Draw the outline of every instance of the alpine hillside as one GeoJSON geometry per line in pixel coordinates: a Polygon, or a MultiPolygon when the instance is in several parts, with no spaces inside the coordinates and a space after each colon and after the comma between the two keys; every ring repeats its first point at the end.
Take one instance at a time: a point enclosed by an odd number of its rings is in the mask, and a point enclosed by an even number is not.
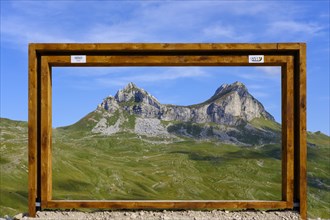
{"type": "MultiPolygon", "coordinates": [[[[282,163],[281,126],[265,109],[262,104],[251,95],[242,83],[236,82],[232,84],[220,86],[211,97],[202,103],[188,106],[180,106],[163,104],[146,91],[131,83],[114,95],[107,97],[91,112],[74,124],[66,127],[52,128],[52,198],[62,200],[275,200],[282,200],[282,163]]],[[[27,163],[28,127],[27,122],[0,118],[0,166],[1,170],[0,181],[0,216],[11,215],[27,211],[28,185],[28,167],[27,163]]],[[[307,173],[308,189],[308,215],[312,218],[330,218],[330,182],[329,177],[330,137],[320,132],[308,132],[308,169],[307,173]]]]}

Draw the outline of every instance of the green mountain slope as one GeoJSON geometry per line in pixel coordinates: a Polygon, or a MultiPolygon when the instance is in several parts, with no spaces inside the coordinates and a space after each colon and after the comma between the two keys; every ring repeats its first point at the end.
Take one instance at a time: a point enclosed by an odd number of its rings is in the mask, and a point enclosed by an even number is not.
{"type": "Polygon", "coordinates": [[[329,178],[330,170],[330,137],[320,132],[308,132],[307,135],[308,146],[307,165],[308,194],[308,207],[312,212],[312,217],[320,216],[329,219],[330,217],[330,176],[329,178]]]}
{"type": "MultiPolygon", "coordinates": [[[[94,120],[99,116],[92,113],[72,126],[53,129],[53,198],[58,199],[229,199],[244,199],[279,200],[281,196],[281,152],[279,143],[269,144],[246,147],[221,143],[213,139],[192,139],[182,135],[178,138],[169,137],[165,138],[141,136],[134,133],[122,132],[107,136],[90,132],[94,120]]],[[[1,119],[1,140],[0,153],[1,177],[0,216],[27,211],[27,123],[1,119]]],[[[330,204],[330,194],[328,173],[330,173],[329,161],[329,137],[320,133],[308,133],[308,216],[314,217],[330,218],[329,210],[330,204]]],[[[264,120],[256,120],[251,122],[255,127],[279,133],[280,125],[264,120]]],[[[127,128],[132,128],[135,119],[127,120],[127,128]]],[[[114,123],[109,119],[108,123],[114,123]]]]}
{"type": "Polygon", "coordinates": [[[27,152],[28,146],[27,141],[28,131],[26,122],[14,121],[0,117],[0,128],[1,132],[0,141],[0,190],[0,216],[4,216],[6,214],[14,214],[18,212],[22,212],[27,210],[28,184],[27,152]]]}

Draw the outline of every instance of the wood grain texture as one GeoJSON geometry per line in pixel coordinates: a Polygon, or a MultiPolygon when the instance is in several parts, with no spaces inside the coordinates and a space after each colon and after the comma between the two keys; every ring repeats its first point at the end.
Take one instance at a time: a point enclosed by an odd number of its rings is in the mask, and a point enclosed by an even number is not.
{"type": "Polygon", "coordinates": [[[48,124],[49,136],[49,140],[48,144],[49,144],[47,152],[48,156],[47,155],[48,161],[48,185],[47,200],[51,200],[52,198],[52,184],[53,186],[52,177],[52,70],[50,66],[48,64],[48,76],[49,74],[48,83],[48,102],[49,106],[48,108],[49,120],[48,124]]]}
{"type": "Polygon", "coordinates": [[[241,52],[246,51],[250,52],[257,51],[265,52],[270,51],[277,51],[300,50],[300,43],[223,43],[157,43],[62,43],[42,43],[38,44],[34,44],[37,51],[42,52],[49,52],[53,51],[60,52],[72,52],[76,51],[87,52],[92,51],[90,52],[119,51],[190,51],[188,52],[197,51],[236,51],[241,52]]]}
{"type": "Polygon", "coordinates": [[[47,56],[51,66],[198,66],[265,66],[280,66],[287,62],[287,56],[283,56],[265,55],[264,59],[265,59],[264,63],[248,63],[248,55],[242,55],[240,56],[236,55],[208,56],[204,55],[200,56],[192,56],[188,54],[187,55],[175,56],[170,55],[168,56],[152,56],[144,55],[136,56],[138,55],[130,56],[104,56],[106,55],[97,56],[95,55],[86,57],[86,63],[71,63],[71,59],[70,56],[47,56]]]}
{"type": "Polygon", "coordinates": [[[297,128],[296,126],[297,132],[297,136],[300,136],[296,141],[298,142],[299,146],[298,154],[297,154],[299,166],[299,192],[300,214],[302,219],[307,219],[307,136],[306,113],[306,105],[307,107],[306,100],[306,44],[300,44],[299,57],[299,85],[297,98],[299,101],[297,108],[298,113],[295,114],[299,117],[299,122],[297,128]]]}
{"type": "Polygon", "coordinates": [[[49,43],[51,44],[35,44],[37,50],[46,52],[53,51],[68,52],[73,51],[82,51],[86,52],[91,51],[96,51],[100,52],[105,51],[168,51],[172,50],[179,51],[199,51],[204,50],[204,51],[227,50],[239,51],[250,50],[277,50],[279,44],[273,43],[261,43],[252,44],[242,43],[239,44],[235,43],[222,44],[212,43],[173,43],[91,43],[83,44],[79,43],[57,44],[49,43]]]}
{"type": "Polygon", "coordinates": [[[48,63],[47,57],[42,57],[41,60],[41,120],[41,187],[41,208],[47,207],[47,201],[51,199],[51,189],[50,191],[51,185],[50,181],[51,179],[51,144],[52,140],[51,135],[52,131],[51,120],[51,84],[50,69],[48,63]]]}
{"type": "Polygon", "coordinates": [[[246,201],[241,201],[237,200],[233,201],[209,200],[191,200],[185,201],[175,200],[171,201],[151,200],[82,200],[78,201],[74,200],[52,200],[47,203],[48,208],[97,208],[120,209],[210,209],[208,208],[217,209],[223,208],[232,209],[276,209],[284,209],[289,208],[287,202],[281,201],[260,201],[256,200],[246,201]]]}
{"type": "Polygon", "coordinates": [[[300,49],[301,45],[301,43],[297,43],[299,42],[295,43],[278,43],[278,48],[276,49],[281,50],[289,50],[296,51],[300,49]]]}
{"type": "Polygon", "coordinates": [[[29,82],[28,91],[28,193],[29,215],[31,217],[35,217],[36,213],[36,208],[35,204],[37,195],[37,185],[36,187],[37,181],[37,60],[36,53],[35,49],[33,45],[29,45],[29,55],[28,78],[29,82]]]}
{"type": "Polygon", "coordinates": [[[293,208],[293,201],[294,179],[294,70],[294,58],[288,55],[286,64],[282,68],[282,200],[286,201],[290,204],[290,208],[293,208]]]}

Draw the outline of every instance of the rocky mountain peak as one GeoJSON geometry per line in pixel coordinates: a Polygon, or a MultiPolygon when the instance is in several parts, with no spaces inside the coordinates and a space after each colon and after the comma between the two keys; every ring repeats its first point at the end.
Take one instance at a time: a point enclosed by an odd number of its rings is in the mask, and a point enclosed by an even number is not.
{"type": "Polygon", "coordinates": [[[136,86],[133,82],[129,82],[124,88],[123,90],[128,91],[135,89],[140,90],[142,90],[136,86]]]}
{"type": "Polygon", "coordinates": [[[141,102],[151,100],[155,102],[158,102],[155,97],[151,96],[148,92],[147,93],[144,89],[140,88],[134,84],[135,83],[130,82],[121,90],[119,90],[116,94],[114,98],[119,102],[127,102],[131,101],[136,102],[141,102]]]}
{"type": "Polygon", "coordinates": [[[231,84],[224,84],[219,87],[215,92],[213,96],[222,96],[231,92],[235,92],[234,91],[238,92],[238,94],[242,96],[243,95],[248,94],[248,90],[247,87],[241,82],[237,81],[231,84]]]}
{"type": "Polygon", "coordinates": [[[124,110],[130,114],[140,115],[142,117],[158,117],[158,113],[156,113],[159,109],[161,104],[159,102],[155,97],[151,95],[143,89],[138,87],[134,83],[130,82],[122,89],[118,91],[114,97],[110,96],[103,100],[103,102],[97,107],[98,111],[103,109],[110,113],[114,113],[118,110],[120,111],[124,110]]]}
{"type": "Polygon", "coordinates": [[[128,101],[132,98],[134,98],[135,94],[140,93],[145,93],[145,91],[136,86],[134,83],[130,82],[122,89],[118,91],[117,92],[115,96],[114,96],[116,100],[120,102],[124,102],[128,101]]]}

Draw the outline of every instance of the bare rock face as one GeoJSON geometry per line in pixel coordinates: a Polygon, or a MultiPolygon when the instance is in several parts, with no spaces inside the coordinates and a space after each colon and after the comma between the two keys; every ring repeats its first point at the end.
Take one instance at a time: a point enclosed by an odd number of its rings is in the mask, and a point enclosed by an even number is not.
{"type": "Polygon", "coordinates": [[[144,90],[142,89],[137,87],[134,83],[130,82],[123,90],[119,90],[115,96],[115,98],[119,103],[133,101],[137,103],[144,103],[155,106],[161,105],[160,104],[156,98],[149,94],[144,90]]]}
{"type": "Polygon", "coordinates": [[[110,135],[118,132],[119,130],[120,132],[120,119],[118,119],[114,125],[108,125],[107,123],[107,119],[105,118],[101,118],[101,119],[92,130],[92,132],[97,133],[102,133],[108,135],[110,135]]]}
{"type": "Polygon", "coordinates": [[[232,125],[236,125],[242,121],[250,121],[256,118],[265,118],[274,121],[274,117],[267,112],[264,108],[262,104],[250,94],[244,84],[238,82],[229,85],[225,84],[218,88],[213,96],[203,104],[207,106],[208,122],[214,122],[220,124],[232,125]]]}
{"type": "Polygon", "coordinates": [[[135,133],[142,135],[151,136],[165,137],[169,137],[169,134],[165,127],[161,125],[161,121],[159,119],[151,118],[137,118],[136,120],[135,127],[134,129],[135,133]]]}
{"type": "Polygon", "coordinates": [[[159,110],[161,105],[156,98],[151,95],[144,90],[139,88],[133,83],[129,83],[124,89],[118,91],[114,97],[110,96],[103,100],[103,101],[98,107],[98,109],[104,109],[109,112],[112,113],[119,109],[121,109],[131,114],[132,114],[147,118],[158,118],[159,110]]]}
{"type": "Polygon", "coordinates": [[[103,103],[99,104],[97,108],[98,110],[103,109],[109,112],[109,113],[113,113],[119,109],[120,107],[117,100],[114,97],[110,96],[106,98],[101,102],[103,103]]]}

